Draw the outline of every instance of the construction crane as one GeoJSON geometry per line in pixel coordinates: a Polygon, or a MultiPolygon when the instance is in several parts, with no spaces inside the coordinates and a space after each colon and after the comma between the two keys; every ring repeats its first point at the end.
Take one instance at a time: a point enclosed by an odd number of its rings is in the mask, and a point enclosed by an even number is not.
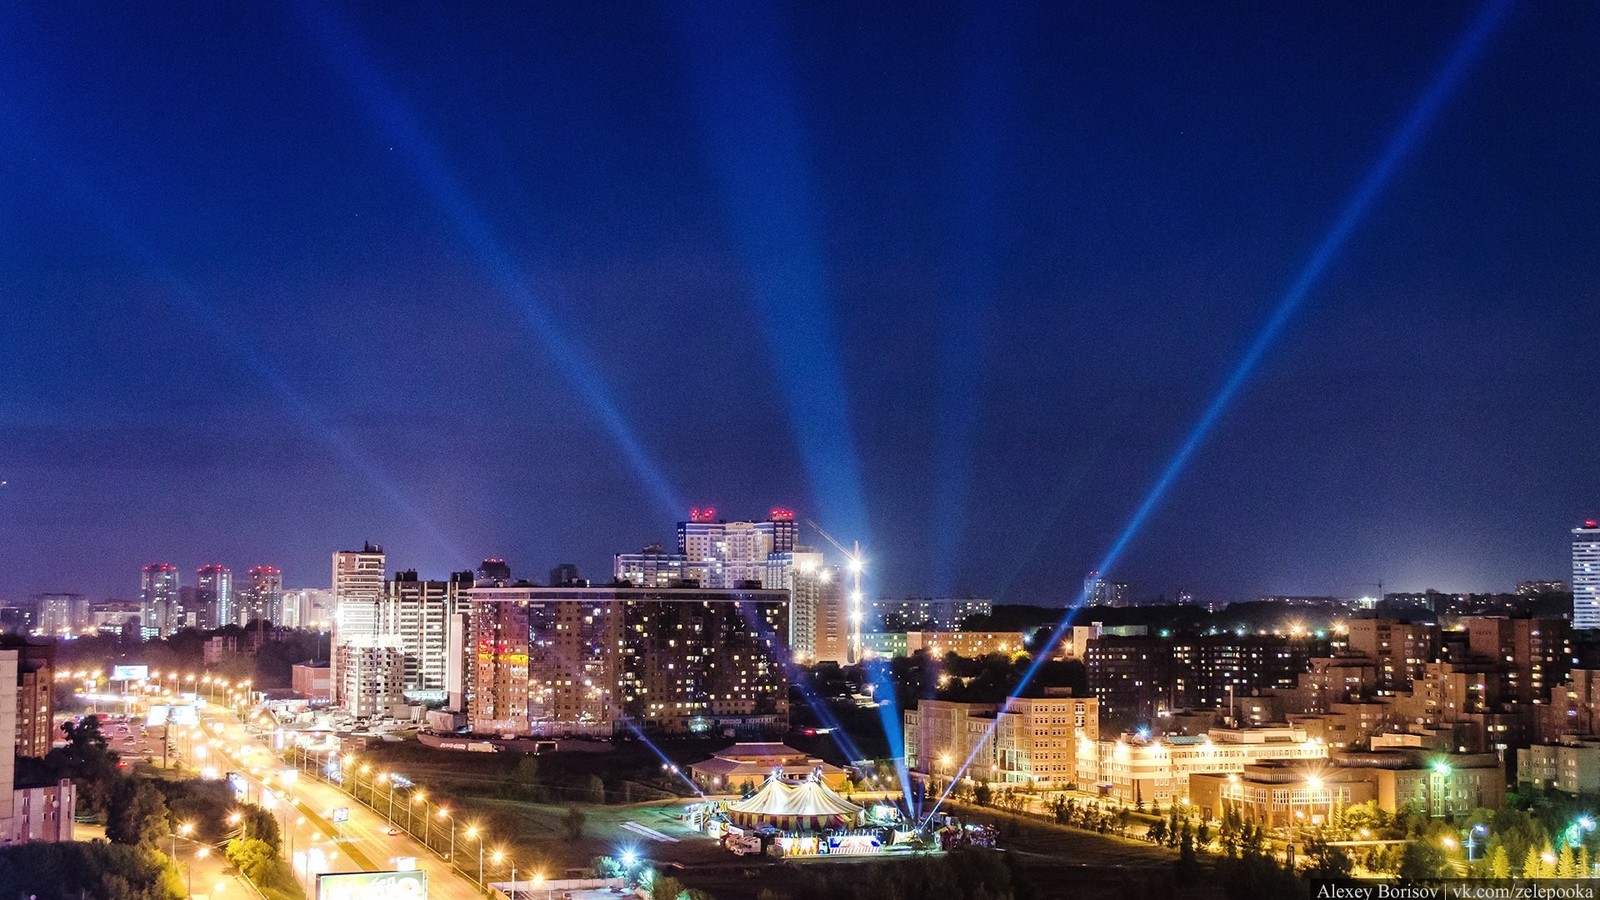
{"type": "Polygon", "coordinates": [[[861,629],[864,616],[863,611],[862,575],[864,564],[860,549],[859,542],[853,542],[853,549],[848,549],[813,520],[808,519],[807,524],[846,558],[847,566],[853,577],[853,588],[850,600],[850,623],[847,661],[851,664],[859,662],[861,658],[861,629]]]}

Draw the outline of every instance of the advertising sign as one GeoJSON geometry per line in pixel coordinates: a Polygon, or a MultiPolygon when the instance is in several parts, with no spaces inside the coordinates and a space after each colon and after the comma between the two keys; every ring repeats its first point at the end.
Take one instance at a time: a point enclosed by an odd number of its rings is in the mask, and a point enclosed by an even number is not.
{"type": "Polygon", "coordinates": [[[384,871],[378,872],[344,873],[319,875],[317,879],[317,900],[427,900],[427,873],[422,871],[384,871]]]}
{"type": "Polygon", "coordinates": [[[169,716],[171,722],[178,725],[198,725],[199,721],[197,709],[194,705],[174,705],[170,707],[169,716]]]}
{"type": "Polygon", "coordinates": [[[149,669],[148,665],[117,665],[113,667],[111,681],[142,681],[148,678],[149,669]]]}
{"type": "Polygon", "coordinates": [[[330,820],[333,824],[342,823],[349,821],[349,807],[340,807],[332,810],[330,820]]]}
{"type": "Polygon", "coordinates": [[[148,713],[146,723],[146,727],[152,727],[164,725],[168,722],[169,706],[160,704],[154,704],[148,707],[148,713]]]}

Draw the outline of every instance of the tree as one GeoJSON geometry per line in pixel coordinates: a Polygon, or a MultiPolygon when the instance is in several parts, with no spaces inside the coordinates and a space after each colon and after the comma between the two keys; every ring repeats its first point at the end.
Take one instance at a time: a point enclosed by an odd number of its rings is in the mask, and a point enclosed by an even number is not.
{"type": "Polygon", "coordinates": [[[985,807],[989,806],[993,798],[993,791],[987,781],[979,781],[974,790],[974,802],[981,807],[985,807]]]}
{"type": "Polygon", "coordinates": [[[1159,819],[1150,825],[1147,831],[1147,839],[1158,845],[1164,843],[1166,837],[1167,827],[1164,820],[1159,819]]]}
{"type": "Polygon", "coordinates": [[[1522,878],[1527,879],[1536,879],[1542,876],[1542,864],[1540,852],[1536,847],[1529,845],[1526,852],[1522,868],[1522,878]]]}
{"type": "Polygon", "coordinates": [[[110,801],[106,826],[106,837],[113,842],[137,846],[154,847],[157,842],[168,834],[168,809],[161,792],[142,779],[128,778],[119,783],[110,801]]]}
{"type": "Polygon", "coordinates": [[[1429,880],[1445,877],[1448,871],[1448,859],[1443,849],[1434,842],[1419,838],[1413,838],[1403,845],[1398,872],[1399,878],[1403,881],[1429,880]]]}
{"type": "Polygon", "coordinates": [[[1306,845],[1306,856],[1307,864],[1303,870],[1303,874],[1312,879],[1341,879],[1350,877],[1355,863],[1343,847],[1335,846],[1319,836],[1308,841],[1306,845]]]}
{"type": "Polygon", "coordinates": [[[252,838],[230,840],[225,848],[225,857],[252,881],[260,884],[270,881],[277,856],[265,841],[252,838]]]}
{"type": "Polygon", "coordinates": [[[1179,844],[1179,858],[1175,865],[1175,874],[1178,881],[1185,885],[1194,883],[1199,877],[1200,869],[1196,856],[1193,831],[1189,821],[1185,820],[1182,826],[1182,832],[1179,844]]]}
{"type": "Polygon", "coordinates": [[[575,807],[569,807],[563,818],[563,827],[570,840],[577,840],[583,836],[586,818],[583,812],[575,807]]]}
{"type": "Polygon", "coordinates": [[[1557,878],[1568,879],[1576,877],[1576,862],[1573,851],[1572,846],[1564,843],[1559,854],[1555,873],[1557,878]]]}
{"type": "Polygon", "coordinates": [[[1511,877],[1508,853],[1504,845],[1496,845],[1490,854],[1488,859],[1490,877],[1499,880],[1507,879],[1511,877]]]}
{"type": "Polygon", "coordinates": [[[599,774],[594,774],[590,776],[588,784],[588,794],[589,802],[599,805],[606,803],[606,787],[603,779],[599,774]]]}

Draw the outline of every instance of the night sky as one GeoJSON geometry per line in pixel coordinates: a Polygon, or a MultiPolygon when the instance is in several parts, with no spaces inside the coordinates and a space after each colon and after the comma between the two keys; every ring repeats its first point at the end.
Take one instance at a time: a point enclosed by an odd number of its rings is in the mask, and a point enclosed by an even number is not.
{"type": "MultiPolygon", "coordinates": [[[[1481,13],[1478,4],[797,4],[758,11],[747,4],[464,4],[38,4],[0,10],[0,480],[0,598],[56,589],[131,598],[143,563],[281,565],[289,586],[327,586],[330,550],[384,543],[392,566],[438,577],[492,555],[537,579],[561,560],[606,578],[613,552],[666,542],[690,504],[746,519],[781,504],[866,547],[874,593],[974,593],[1014,602],[1064,603],[1107,552],[1481,13]]],[[[1514,6],[1495,24],[1289,318],[1113,567],[1141,595],[1192,589],[1202,600],[1419,589],[1509,590],[1518,579],[1568,577],[1567,530],[1600,507],[1600,7],[1558,0],[1514,6]]]]}

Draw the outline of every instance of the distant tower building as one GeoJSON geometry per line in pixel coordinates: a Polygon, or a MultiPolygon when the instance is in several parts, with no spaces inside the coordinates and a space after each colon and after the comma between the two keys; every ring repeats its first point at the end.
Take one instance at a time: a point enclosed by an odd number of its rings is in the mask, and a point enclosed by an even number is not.
{"type": "Polygon", "coordinates": [[[385,575],[385,556],[381,546],[366,543],[361,551],[338,551],[333,554],[332,587],[334,598],[334,632],[336,644],[355,639],[377,637],[378,605],[384,593],[385,575]]]}
{"type": "Polygon", "coordinates": [[[234,621],[240,625],[247,625],[254,621],[271,621],[281,625],[286,625],[280,610],[283,592],[283,580],[281,570],[273,565],[254,566],[247,572],[247,587],[239,594],[234,621]]]}
{"type": "Polygon", "coordinates": [[[512,580],[512,574],[509,566],[503,558],[489,558],[482,561],[476,573],[477,579],[487,584],[505,586],[509,585],[512,580]]]}
{"type": "Polygon", "coordinates": [[[69,593],[40,593],[32,597],[37,614],[37,631],[42,635],[58,636],[65,633],[75,633],[87,626],[88,601],[81,594],[69,593]]]}
{"type": "Polygon", "coordinates": [[[1176,605],[1183,606],[1191,606],[1196,604],[1194,592],[1181,588],[1175,591],[1174,600],[1176,605]]]}
{"type": "Polygon", "coordinates": [[[549,586],[555,587],[564,586],[575,586],[582,580],[577,566],[572,563],[560,563],[549,571],[549,586]]]}
{"type": "Polygon", "coordinates": [[[850,626],[844,575],[838,566],[825,566],[821,552],[799,550],[769,555],[763,587],[787,589],[791,595],[788,642],[794,661],[804,663],[831,662],[846,663],[849,657],[850,626]]]}
{"type": "Polygon", "coordinates": [[[140,598],[142,636],[146,639],[169,636],[183,626],[183,612],[179,592],[179,575],[176,567],[168,563],[157,563],[142,568],[140,598]]]}
{"type": "MultiPolygon", "coordinates": [[[[376,647],[380,615],[379,609],[385,592],[385,556],[381,546],[366,543],[361,551],[335,551],[332,557],[332,588],[334,607],[331,644],[333,648],[331,680],[335,690],[334,703],[348,707],[358,703],[357,698],[344,696],[346,690],[361,683],[373,670],[352,674],[350,679],[344,678],[340,670],[342,659],[358,658],[371,662],[367,657],[344,654],[341,649],[347,646],[376,647]]],[[[392,658],[398,666],[400,657],[397,649],[392,658]]]]}
{"type": "Polygon", "coordinates": [[[197,569],[195,625],[201,628],[215,628],[234,623],[234,607],[231,570],[219,564],[211,564],[197,569]]]}
{"type": "Polygon", "coordinates": [[[1581,527],[1572,529],[1572,559],[1573,627],[1579,629],[1589,629],[1600,628],[1600,522],[1589,520],[1581,527]]]}
{"type": "Polygon", "coordinates": [[[768,520],[760,522],[718,520],[714,508],[691,508],[689,520],[678,523],[678,553],[686,558],[686,568],[692,569],[703,564],[706,570],[702,586],[717,589],[735,589],[762,582],[767,574],[767,560],[770,554],[792,553],[796,548],[797,526],[792,510],[776,508],[770,510],[768,520]]]}
{"type": "Polygon", "coordinates": [[[1097,571],[1091,571],[1084,581],[1083,595],[1087,606],[1123,607],[1128,605],[1128,584],[1110,581],[1097,571]]]}

